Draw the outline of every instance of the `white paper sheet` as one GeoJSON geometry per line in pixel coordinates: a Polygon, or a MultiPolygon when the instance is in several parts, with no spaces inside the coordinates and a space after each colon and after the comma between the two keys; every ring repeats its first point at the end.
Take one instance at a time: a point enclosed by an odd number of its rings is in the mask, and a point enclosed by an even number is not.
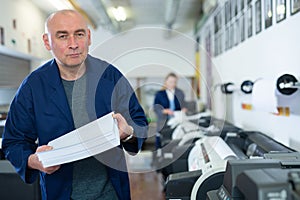
{"type": "Polygon", "coordinates": [[[89,157],[103,152],[119,145],[120,144],[119,133],[118,129],[117,122],[112,116],[113,113],[110,113],[102,117],[62,136],[56,139],[49,142],[48,145],[53,147],[53,149],[49,151],[41,152],[37,153],[39,159],[42,163],[44,167],[46,167],[58,165],[71,162],[89,157]]]}

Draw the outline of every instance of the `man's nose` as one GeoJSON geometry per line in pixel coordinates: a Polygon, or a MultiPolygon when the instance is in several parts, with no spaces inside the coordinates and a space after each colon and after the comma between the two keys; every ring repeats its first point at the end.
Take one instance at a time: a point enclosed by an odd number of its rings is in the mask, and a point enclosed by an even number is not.
{"type": "Polygon", "coordinates": [[[72,35],[71,37],[70,35],[69,42],[69,48],[74,49],[76,49],[78,47],[78,43],[76,37],[72,35]]]}

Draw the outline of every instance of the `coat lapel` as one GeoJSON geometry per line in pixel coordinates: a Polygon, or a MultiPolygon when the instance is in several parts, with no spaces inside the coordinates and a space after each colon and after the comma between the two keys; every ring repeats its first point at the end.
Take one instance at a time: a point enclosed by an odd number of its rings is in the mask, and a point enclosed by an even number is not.
{"type": "Polygon", "coordinates": [[[165,99],[166,104],[166,108],[169,108],[170,106],[169,100],[166,90],[166,88],[163,92],[163,99],[165,99]]]}
{"type": "Polygon", "coordinates": [[[54,103],[53,104],[57,106],[57,107],[60,111],[71,124],[73,124],[73,119],[72,115],[67,99],[63,85],[61,79],[57,64],[56,63],[54,59],[53,59],[48,69],[47,73],[45,73],[47,77],[47,80],[49,80],[49,84],[52,89],[52,90],[49,95],[50,100],[54,103]]]}

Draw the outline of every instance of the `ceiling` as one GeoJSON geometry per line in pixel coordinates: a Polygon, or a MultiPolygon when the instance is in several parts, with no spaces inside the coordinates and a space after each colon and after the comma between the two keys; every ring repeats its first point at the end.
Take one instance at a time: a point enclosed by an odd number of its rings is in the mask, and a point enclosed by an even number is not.
{"type": "MultiPolygon", "coordinates": [[[[201,8],[202,0],[59,0],[57,1],[68,3],[75,5],[75,9],[84,11],[88,16],[91,21],[92,26],[96,28],[100,26],[110,30],[113,32],[118,32],[141,26],[157,26],[170,28],[182,32],[187,32],[193,30],[196,22],[199,18],[201,8]],[[107,8],[112,7],[116,7],[119,6],[124,6],[127,16],[127,20],[124,22],[118,22],[107,12],[107,8]]],[[[30,0],[48,14],[56,10],[55,5],[59,4],[52,5],[50,2],[55,0],[30,0]]]]}

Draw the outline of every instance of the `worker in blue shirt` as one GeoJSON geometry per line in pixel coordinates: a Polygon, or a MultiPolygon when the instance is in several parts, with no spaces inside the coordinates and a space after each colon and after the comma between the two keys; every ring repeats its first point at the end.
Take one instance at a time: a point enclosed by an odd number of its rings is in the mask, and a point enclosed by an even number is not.
{"type": "Polygon", "coordinates": [[[45,23],[46,31],[43,37],[45,48],[50,51],[54,58],[41,66],[30,74],[21,84],[11,104],[4,130],[2,146],[6,157],[12,164],[26,183],[32,183],[40,176],[42,198],[46,200],[95,199],[116,199],[125,200],[130,199],[129,181],[123,149],[133,154],[140,150],[147,135],[147,121],[144,113],[127,79],[112,65],[104,61],[89,55],[88,53],[91,42],[91,33],[83,16],[73,10],[61,10],[50,15],[45,23]],[[118,121],[121,145],[102,154],[70,163],[44,168],[42,164],[38,159],[36,152],[46,151],[52,149],[48,142],[113,111],[116,113],[112,116],[118,121]]]}
{"type": "Polygon", "coordinates": [[[161,142],[161,134],[167,127],[167,121],[174,116],[174,111],[181,111],[186,112],[185,103],[185,96],[182,90],[178,88],[177,87],[178,76],[174,73],[169,73],[165,78],[164,85],[163,89],[159,91],[155,94],[154,105],[154,110],[156,114],[157,118],[156,149],[160,149],[162,145],[161,142]]]}

